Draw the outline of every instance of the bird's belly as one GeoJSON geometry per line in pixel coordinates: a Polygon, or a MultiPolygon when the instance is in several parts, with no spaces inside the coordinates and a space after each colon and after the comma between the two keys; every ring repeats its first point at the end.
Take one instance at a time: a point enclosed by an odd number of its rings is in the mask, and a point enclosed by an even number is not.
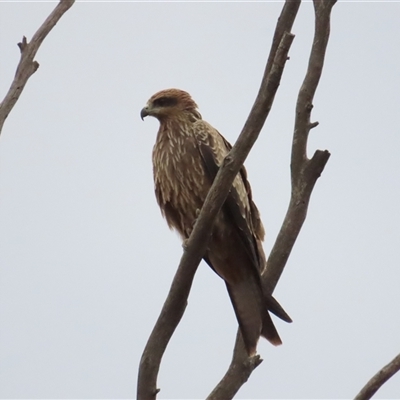
{"type": "Polygon", "coordinates": [[[206,197],[210,187],[210,183],[208,179],[205,175],[201,158],[187,153],[176,157],[172,157],[168,162],[161,165],[158,163],[154,163],[154,175],[157,197],[158,202],[166,218],[169,225],[177,230],[183,238],[188,238],[206,197]],[[160,167],[156,168],[157,164],[160,167]]]}

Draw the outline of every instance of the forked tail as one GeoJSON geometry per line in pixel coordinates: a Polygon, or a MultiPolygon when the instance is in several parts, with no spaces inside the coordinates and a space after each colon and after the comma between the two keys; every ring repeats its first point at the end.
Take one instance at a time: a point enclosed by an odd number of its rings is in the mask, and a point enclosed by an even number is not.
{"type": "Polygon", "coordinates": [[[291,322],[291,319],[275,299],[269,295],[264,295],[260,283],[253,277],[249,277],[249,279],[231,284],[226,283],[227,287],[235,312],[243,338],[246,349],[250,357],[256,353],[257,343],[260,336],[264,337],[272,344],[276,346],[282,344],[282,342],[269,313],[269,311],[273,313],[286,322],[291,322]]]}

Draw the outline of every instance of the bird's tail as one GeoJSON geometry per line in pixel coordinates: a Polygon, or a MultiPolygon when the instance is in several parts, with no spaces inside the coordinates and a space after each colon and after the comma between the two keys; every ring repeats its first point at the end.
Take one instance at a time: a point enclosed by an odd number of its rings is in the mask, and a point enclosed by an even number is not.
{"type": "Polygon", "coordinates": [[[276,346],[282,344],[282,342],[269,313],[269,311],[276,315],[287,322],[291,322],[291,319],[275,299],[270,295],[264,295],[260,284],[255,277],[251,276],[248,279],[233,283],[226,283],[227,287],[235,312],[244,341],[247,352],[250,356],[255,354],[258,340],[260,336],[264,337],[271,343],[276,346]]]}

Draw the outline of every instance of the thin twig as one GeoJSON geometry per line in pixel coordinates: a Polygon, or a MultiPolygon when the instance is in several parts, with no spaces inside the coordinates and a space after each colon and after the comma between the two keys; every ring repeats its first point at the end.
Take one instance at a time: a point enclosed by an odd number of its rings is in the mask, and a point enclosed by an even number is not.
{"type": "MultiPolygon", "coordinates": [[[[290,204],[282,226],[267,262],[267,267],[262,277],[265,289],[268,293],[272,293],[281,275],[306,217],[310,196],[317,179],[321,174],[330,156],[329,152],[317,150],[312,159],[308,159],[306,153],[308,134],[311,129],[317,126],[317,122],[311,123],[310,118],[312,106],[312,101],[320,79],[330,31],[330,11],[337,0],[314,0],[315,16],[316,20],[314,40],[310,56],[308,69],[298,97],[296,108],[296,116],[292,146],[291,172],[292,180],[292,190],[290,204]]],[[[248,357],[243,348],[243,342],[239,329],[238,332],[232,361],[226,374],[206,400],[231,399],[249,377],[255,368],[260,364],[262,360],[257,364],[248,362],[248,357]],[[236,380],[230,378],[234,375],[236,380]]]]}
{"type": "Polygon", "coordinates": [[[388,364],[385,366],[373,376],[361,390],[353,400],[367,400],[371,399],[374,394],[379,390],[381,386],[400,370],[400,353],[388,364]]]}
{"type": "Polygon", "coordinates": [[[7,94],[4,99],[0,104],[0,135],[5,121],[11,111],[18,100],[29,78],[35,73],[40,64],[33,60],[41,44],[48,34],[64,14],[73,4],[75,0],[61,0],[55,8],[33,36],[31,41],[28,44],[26,37],[23,37],[22,42],[18,43],[21,53],[21,55],[14,79],[7,94]]]}
{"type": "Polygon", "coordinates": [[[256,140],[271,108],[274,97],[280,82],[289,49],[293,39],[293,35],[285,33],[282,39],[281,44],[275,51],[272,66],[263,79],[259,93],[244,127],[236,143],[224,161],[208,194],[190,237],[170,289],[168,296],[143,352],[139,368],[137,395],[137,399],[148,400],[155,399],[158,392],[157,383],[157,377],[162,356],[171,337],[184,312],[194,275],[207,247],[209,237],[215,217],[219,211],[232,185],[233,180],[239,171],[252,146],[256,140]]]}

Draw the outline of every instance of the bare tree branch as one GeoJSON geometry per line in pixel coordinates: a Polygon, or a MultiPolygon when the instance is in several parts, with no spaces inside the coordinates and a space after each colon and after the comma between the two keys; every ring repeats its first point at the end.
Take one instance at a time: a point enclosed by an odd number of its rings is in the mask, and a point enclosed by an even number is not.
{"type": "Polygon", "coordinates": [[[385,366],[373,376],[361,390],[353,400],[367,400],[371,399],[374,394],[379,390],[381,386],[400,370],[400,353],[388,364],[385,366]]]}
{"type": "Polygon", "coordinates": [[[317,150],[311,159],[307,159],[307,144],[309,131],[318,124],[310,122],[312,103],[321,75],[330,32],[330,13],[337,0],[314,0],[315,20],[315,32],[308,67],[305,78],[299,92],[296,108],[296,114],[292,146],[291,165],[291,179],[292,185],[291,198],[286,216],[268,259],[266,270],[262,278],[269,292],[272,293],[281,275],[306,217],[309,201],[314,185],[321,174],[330,156],[328,151],[317,150]]]}
{"type": "Polygon", "coordinates": [[[231,363],[225,375],[209,395],[206,400],[225,400],[232,399],[243,384],[247,382],[251,374],[263,361],[259,355],[256,355],[249,357],[246,351],[240,330],[238,328],[235,346],[231,363]]]}
{"type": "Polygon", "coordinates": [[[284,31],[279,45],[271,49],[271,54],[266,69],[258,95],[243,129],[236,143],[224,161],[209,192],[188,242],[161,313],[149,338],[141,358],[138,377],[137,398],[146,400],[155,399],[158,392],[157,385],[157,377],[162,356],[170,339],[184,312],[194,275],[206,249],[214,220],[222,205],[232,185],[233,180],[239,171],[252,146],[255,142],[271,109],[275,94],[278,88],[290,46],[293,40],[294,36],[284,31]]]}
{"type": "MultiPolygon", "coordinates": [[[[290,204],[282,226],[267,262],[267,267],[262,277],[264,286],[267,292],[272,293],[281,275],[306,217],[310,196],[317,179],[321,174],[330,156],[330,152],[317,150],[311,160],[307,158],[306,150],[309,131],[318,125],[317,121],[311,124],[310,119],[313,99],[320,79],[330,31],[330,11],[337,0],[314,0],[315,18],[315,33],[307,72],[298,96],[296,108],[296,116],[292,146],[291,168],[292,190],[290,204]]],[[[243,342],[239,329],[238,332],[232,361],[226,374],[206,400],[231,399],[247,380],[253,371],[262,361],[259,356],[255,356],[258,362],[251,362],[244,350],[243,342]]]]}
{"type": "Polygon", "coordinates": [[[14,79],[9,90],[4,99],[0,104],[0,135],[5,121],[11,111],[18,100],[30,76],[34,74],[39,67],[39,63],[33,60],[41,44],[48,34],[64,14],[73,4],[75,0],[60,0],[59,4],[54,9],[49,16],[33,36],[31,41],[28,44],[26,37],[23,37],[22,42],[18,43],[21,53],[21,55],[14,79]]]}

